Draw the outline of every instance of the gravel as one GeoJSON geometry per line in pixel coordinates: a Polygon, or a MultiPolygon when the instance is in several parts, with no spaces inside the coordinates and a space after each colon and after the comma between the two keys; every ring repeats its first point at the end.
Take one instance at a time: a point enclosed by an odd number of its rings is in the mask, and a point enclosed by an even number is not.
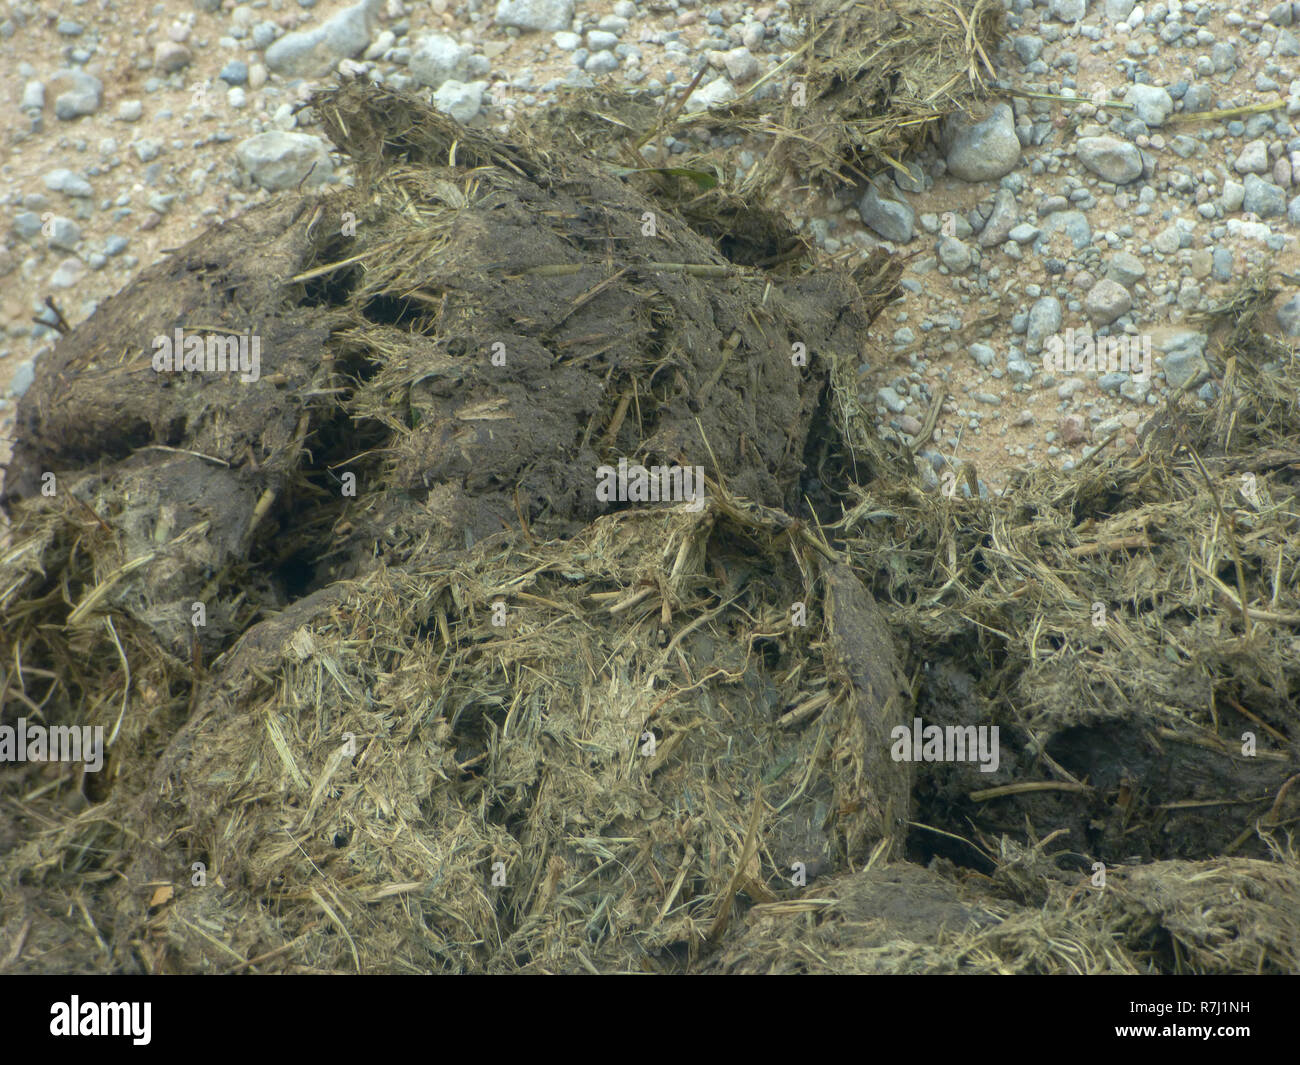
{"type": "Polygon", "coordinates": [[[466,83],[448,79],[433,93],[433,102],[437,108],[463,124],[471,122],[481,111],[483,93],[488,83],[484,81],[477,81],[466,83]]]}
{"type": "Polygon", "coordinates": [[[1135,84],[1130,87],[1125,101],[1132,105],[1134,115],[1143,123],[1149,127],[1161,127],[1174,111],[1174,102],[1168,91],[1163,87],[1141,84],[1135,84]]]}
{"type": "Polygon", "coordinates": [[[1126,184],[1139,178],[1144,170],[1140,153],[1135,145],[1109,136],[1082,137],[1076,144],[1078,161],[1091,172],[1106,181],[1116,184],[1126,184]]]}
{"type": "Polygon", "coordinates": [[[1208,340],[1206,334],[1192,331],[1176,333],[1166,341],[1160,367],[1170,388],[1180,389],[1208,374],[1209,370],[1204,358],[1204,353],[1208,340]]]}
{"type": "Polygon", "coordinates": [[[70,252],[75,251],[82,238],[82,230],[74,221],[62,216],[52,216],[44,224],[40,232],[44,232],[48,243],[50,247],[70,252]]]}
{"type": "Polygon", "coordinates": [[[278,28],[272,23],[260,22],[253,32],[254,44],[265,49],[265,61],[268,71],[288,77],[322,77],[335,68],[342,59],[355,57],[363,52],[370,42],[381,4],[380,0],[364,0],[340,11],[318,26],[285,35],[271,43],[278,28]]]}
{"type": "Polygon", "coordinates": [[[1285,214],[1287,207],[1286,193],[1281,187],[1265,180],[1254,174],[1247,174],[1244,183],[1243,207],[1245,211],[1255,214],[1262,219],[1285,214]]]}
{"type": "Polygon", "coordinates": [[[422,39],[413,51],[408,62],[408,69],[419,84],[436,89],[449,80],[462,80],[468,76],[468,60],[473,51],[445,34],[434,34],[422,39]]]}
{"type": "Polygon", "coordinates": [[[51,191],[58,192],[70,197],[87,198],[93,196],[93,189],[90,183],[69,169],[65,168],[56,168],[46,173],[44,180],[45,187],[51,191]]]}
{"type": "Polygon", "coordinates": [[[1028,354],[1033,356],[1041,353],[1047,337],[1054,335],[1060,330],[1063,319],[1062,305],[1058,298],[1050,296],[1038,298],[1028,312],[1026,332],[1026,349],[1028,354]]]}
{"type": "Polygon", "coordinates": [[[1108,279],[1101,279],[1088,292],[1084,302],[1085,311],[1094,325],[1109,325],[1132,309],[1132,298],[1127,288],[1115,281],[1108,279]]]}
{"type": "Polygon", "coordinates": [[[914,235],[915,215],[910,205],[897,201],[882,198],[873,186],[869,186],[857,206],[862,221],[885,239],[898,243],[908,243],[914,235]]]}
{"type": "Polygon", "coordinates": [[[1005,242],[1009,238],[1013,228],[1019,220],[1019,208],[1016,196],[1008,189],[1001,187],[996,195],[992,210],[978,237],[979,247],[986,248],[996,246],[1005,242]]]}
{"type": "Polygon", "coordinates": [[[103,86],[99,79],[83,71],[77,70],[60,71],[52,80],[58,93],[55,102],[55,113],[57,118],[64,121],[71,121],[83,116],[95,114],[102,104],[103,86]]]}
{"type": "Polygon", "coordinates": [[[27,111],[33,110],[40,111],[45,108],[45,87],[43,83],[37,80],[32,80],[25,83],[19,105],[22,110],[27,111]]]}
{"type": "Polygon", "coordinates": [[[567,29],[573,18],[574,10],[573,0],[499,0],[494,18],[498,25],[529,31],[557,31],[567,29]]]}
{"type": "Polygon", "coordinates": [[[241,60],[232,60],[223,67],[218,76],[223,81],[232,86],[243,86],[247,84],[249,75],[248,64],[241,60]]]}
{"type": "Polygon", "coordinates": [[[1021,146],[1015,130],[1015,120],[1011,106],[999,103],[983,121],[973,123],[965,116],[960,114],[947,120],[945,124],[948,145],[946,159],[947,171],[966,182],[994,181],[1011,172],[1019,163],[1021,146]]]}
{"type": "Polygon", "coordinates": [[[612,51],[604,50],[589,55],[583,65],[583,69],[591,74],[602,74],[611,73],[619,68],[619,61],[612,51]]]}
{"type": "Polygon", "coordinates": [[[321,138],[305,134],[275,130],[256,135],[241,141],[236,150],[239,162],[254,183],[269,191],[296,188],[303,183],[310,187],[324,183],[333,172],[328,146],[321,138]]]}
{"type": "Polygon", "coordinates": [[[959,273],[966,271],[974,262],[974,251],[970,246],[955,237],[944,236],[938,241],[937,254],[940,262],[952,272],[959,273]]]}
{"type": "Polygon", "coordinates": [[[1279,306],[1277,313],[1278,322],[1285,334],[1290,337],[1300,337],[1300,292],[1293,295],[1279,306]]]}

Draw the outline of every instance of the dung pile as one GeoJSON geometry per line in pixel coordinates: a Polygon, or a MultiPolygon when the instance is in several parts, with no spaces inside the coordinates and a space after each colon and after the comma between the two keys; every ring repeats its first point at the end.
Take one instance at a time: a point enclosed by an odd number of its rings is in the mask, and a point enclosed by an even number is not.
{"type": "Polygon", "coordinates": [[[904,712],[902,680],[883,621],[855,578],[808,524],[806,463],[829,416],[830,378],[857,365],[861,341],[897,272],[765,272],[736,267],[671,209],[586,157],[476,138],[410,97],[351,84],[317,102],[325,126],[359,166],[356,188],[324,199],[281,199],[176,252],[62,341],[25,398],[9,485],[15,524],[3,571],[5,717],[104,727],[109,762],[96,776],[31,762],[6,770],[4,798],[15,827],[0,863],[7,929],[25,929],[11,961],[16,967],[201,971],[252,968],[467,970],[671,966],[721,939],[742,899],[770,895],[773,863],[829,870],[882,839],[899,853],[907,819],[908,770],[887,759],[885,737],[904,712]],[[598,495],[599,469],[619,461],[700,471],[702,492],[674,505],[598,495]],[[152,339],[218,335],[260,340],[258,366],[159,373],[152,339]]]}
{"type": "MultiPolygon", "coordinates": [[[[1206,411],[1180,395],[1147,427],[1142,452],[1092,460],[1076,473],[1029,472],[1004,499],[922,491],[906,451],[876,437],[856,398],[859,349],[898,272],[883,254],[851,273],[789,255],[766,267],[684,218],[669,175],[595,159],[540,133],[508,143],[464,131],[411,97],[351,84],[316,102],[327,131],[355,161],[356,188],[319,198],[281,197],[177,251],[63,339],[23,401],[9,489],[14,530],[0,558],[0,725],[102,726],[108,753],[102,772],[34,759],[0,768],[0,968],[16,971],[270,972],[1279,972],[1300,970],[1294,826],[1300,817],[1299,413],[1295,354],[1257,328],[1272,289],[1255,276],[1208,323],[1220,399],[1206,411]],[[257,369],[157,372],[151,348],[177,333],[258,340],[257,369]],[[597,491],[620,462],[701,473],[705,489],[667,501],[597,491]],[[994,742],[988,760],[906,758],[916,720],[994,742]]],[[[731,191],[739,216],[771,210],[731,191]]]]}

